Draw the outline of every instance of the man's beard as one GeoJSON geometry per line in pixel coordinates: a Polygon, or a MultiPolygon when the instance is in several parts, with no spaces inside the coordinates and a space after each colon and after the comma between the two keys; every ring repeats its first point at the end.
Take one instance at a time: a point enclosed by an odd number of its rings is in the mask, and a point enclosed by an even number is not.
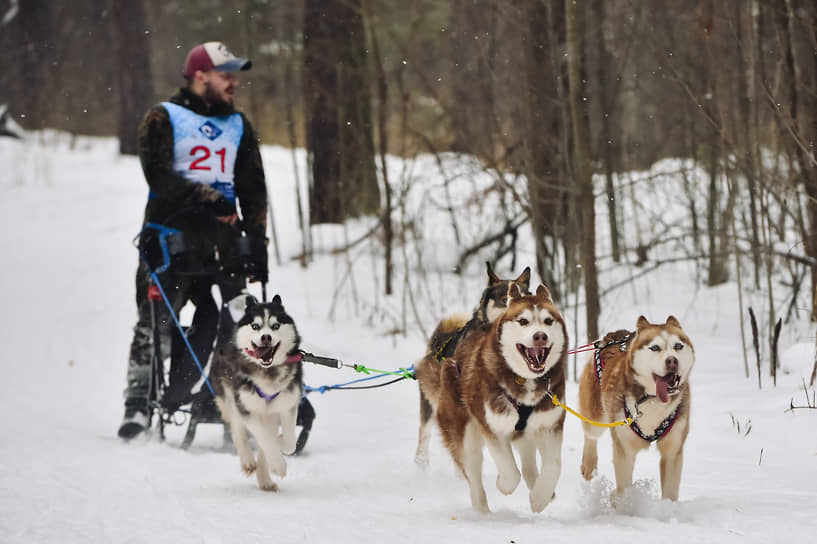
{"type": "Polygon", "coordinates": [[[223,99],[221,95],[213,89],[210,83],[206,81],[203,99],[209,104],[211,113],[219,114],[220,113],[231,113],[233,110],[233,104],[223,99]]]}

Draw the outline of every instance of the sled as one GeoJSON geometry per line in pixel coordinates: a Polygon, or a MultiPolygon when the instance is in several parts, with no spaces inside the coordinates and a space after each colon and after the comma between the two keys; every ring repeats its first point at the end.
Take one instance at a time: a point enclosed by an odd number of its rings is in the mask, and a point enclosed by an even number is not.
{"type": "MultiPolygon", "coordinates": [[[[151,283],[148,289],[148,298],[150,302],[153,339],[153,349],[147,401],[148,411],[148,429],[155,428],[160,441],[165,441],[165,426],[169,424],[182,425],[187,421],[187,428],[180,447],[185,450],[189,449],[195,439],[197,429],[200,424],[219,424],[223,426],[223,449],[233,449],[228,423],[223,421],[215,402],[212,386],[186,337],[189,327],[181,326],[167,301],[159,279],[160,274],[174,267],[180,269],[179,275],[197,275],[217,277],[219,273],[224,273],[217,262],[206,262],[196,271],[195,261],[202,255],[199,247],[192,251],[186,249],[183,233],[170,227],[147,223],[139,237],[140,254],[151,272],[151,283]],[[157,317],[161,306],[166,306],[177,325],[173,333],[170,354],[163,354],[161,349],[160,330],[157,317]],[[172,367],[174,361],[181,361],[182,350],[189,350],[199,369],[172,367]],[[199,390],[193,394],[194,387],[203,376],[205,379],[199,390]],[[188,379],[194,372],[198,373],[193,380],[188,379]],[[166,360],[170,362],[171,367],[165,368],[166,360]]],[[[304,394],[299,405],[296,425],[300,427],[293,455],[298,455],[303,451],[309,436],[315,416],[314,408],[304,394]]],[[[250,244],[242,237],[237,245],[239,256],[231,258],[241,266],[240,272],[247,274],[253,271],[253,263],[246,264],[245,258],[249,255],[250,244]]],[[[222,337],[221,327],[227,325],[219,321],[217,339],[222,337]]],[[[266,281],[261,287],[266,296],[266,281]]],[[[220,311],[219,319],[225,314],[220,311]]]]}

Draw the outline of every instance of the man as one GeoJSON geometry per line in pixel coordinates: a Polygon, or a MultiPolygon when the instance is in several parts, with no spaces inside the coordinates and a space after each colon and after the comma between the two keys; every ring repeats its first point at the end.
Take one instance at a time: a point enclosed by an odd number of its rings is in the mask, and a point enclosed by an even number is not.
{"type": "MultiPolygon", "coordinates": [[[[225,304],[244,287],[245,277],[226,261],[236,260],[238,238],[242,228],[253,247],[252,261],[259,265],[258,272],[248,280],[266,281],[266,226],[267,194],[258,142],[254,130],[244,115],[234,109],[233,99],[238,83],[238,71],[251,69],[251,61],[234,56],[222,42],[210,42],[194,46],[187,56],[183,74],[188,84],[169,100],[150,109],[139,127],[139,158],[150,190],[143,223],[161,224],[182,232],[185,266],[171,266],[158,277],[176,315],[189,300],[196,309],[187,337],[202,366],[207,363],[218,328],[219,310],[211,294],[211,285],[218,284],[225,304]],[[239,223],[236,200],[240,206],[242,217],[239,223]]],[[[125,415],[117,435],[127,440],[139,435],[148,425],[147,397],[153,350],[153,333],[148,288],[151,278],[148,264],[141,258],[136,276],[137,322],[130,351],[125,396],[125,415]]],[[[189,352],[183,344],[163,301],[157,303],[162,355],[172,354],[169,388],[163,400],[170,411],[189,399],[189,389],[200,377],[189,352]],[[171,334],[176,336],[171,350],[171,334]]]]}

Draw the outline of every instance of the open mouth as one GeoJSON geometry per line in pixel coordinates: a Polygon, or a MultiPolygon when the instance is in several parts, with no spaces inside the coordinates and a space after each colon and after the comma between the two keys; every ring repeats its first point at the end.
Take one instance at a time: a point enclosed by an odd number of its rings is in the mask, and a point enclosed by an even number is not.
{"type": "Polygon", "coordinates": [[[530,370],[535,373],[542,373],[545,369],[545,362],[550,352],[551,348],[542,346],[538,347],[528,347],[518,342],[515,347],[522,356],[530,370]]]}
{"type": "Polygon", "coordinates": [[[257,359],[258,364],[265,368],[267,368],[272,365],[272,360],[280,345],[280,342],[274,346],[266,345],[259,346],[252,342],[252,349],[245,347],[245,352],[250,356],[257,359]]]}
{"type": "Polygon", "coordinates": [[[678,392],[681,379],[680,375],[673,373],[669,373],[663,376],[653,373],[653,378],[655,382],[656,390],[656,396],[664,403],[668,402],[669,396],[677,393],[678,392]]]}

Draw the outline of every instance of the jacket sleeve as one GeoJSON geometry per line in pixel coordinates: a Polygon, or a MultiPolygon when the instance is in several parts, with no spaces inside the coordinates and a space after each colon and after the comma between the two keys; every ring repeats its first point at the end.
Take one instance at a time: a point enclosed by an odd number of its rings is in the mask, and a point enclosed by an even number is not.
{"type": "Polygon", "coordinates": [[[225,200],[221,193],[205,184],[191,182],[174,171],[174,151],[173,130],[168,113],[163,106],[158,105],[149,110],[139,127],[138,136],[139,157],[145,178],[152,193],[161,200],[177,207],[199,207],[203,205],[218,206],[225,200]]]}
{"type": "Polygon", "coordinates": [[[236,157],[234,183],[241,211],[243,225],[246,232],[263,238],[266,233],[267,211],[267,191],[263,166],[257,137],[253,128],[246,118],[242,113],[244,128],[243,133],[236,157]]]}

